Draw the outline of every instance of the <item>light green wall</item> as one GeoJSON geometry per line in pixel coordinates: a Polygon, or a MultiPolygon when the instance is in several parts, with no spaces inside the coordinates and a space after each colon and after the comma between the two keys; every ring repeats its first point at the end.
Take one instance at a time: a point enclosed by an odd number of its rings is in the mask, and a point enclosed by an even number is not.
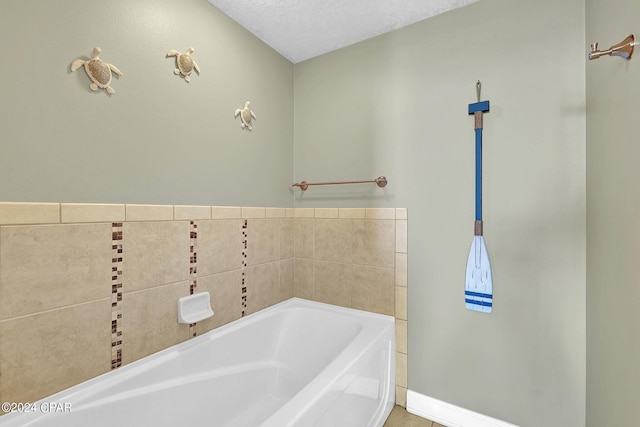
{"type": "Polygon", "coordinates": [[[295,66],[294,179],[316,180],[363,179],[385,174],[390,182],[384,191],[372,186],[313,187],[295,200],[295,207],[334,206],[405,206],[409,213],[409,345],[408,385],[411,390],[525,427],[583,426],[585,422],[585,197],[585,21],[583,1],[531,1],[485,0],[295,66]],[[492,260],[495,311],[489,315],[466,311],[463,300],[465,265],[473,234],[474,206],[474,141],[473,118],[467,115],[467,104],[476,101],[475,81],[483,82],[483,98],[492,101],[484,122],[484,203],[485,237],[492,260]]]}
{"type": "Polygon", "coordinates": [[[280,206],[291,206],[290,181],[292,174],[293,65],[204,0],[119,0],[115,1],[33,0],[1,2],[0,11],[0,50],[4,56],[0,79],[0,201],[31,201],[280,206]],[[116,93],[110,97],[103,91],[92,93],[88,87],[90,82],[83,69],[70,73],[70,62],[80,57],[88,58],[96,45],[103,49],[102,59],[117,66],[125,75],[112,83],[116,93]],[[196,49],[193,56],[203,72],[188,84],[173,74],[175,60],[164,56],[171,49],[185,51],[189,46],[196,49]],[[242,131],[233,111],[249,99],[258,118],[252,132],[242,131]]]}
{"type": "MultiPolygon", "coordinates": [[[[638,190],[640,149],[640,66],[637,46],[636,52],[630,61],[607,57],[589,62],[586,67],[587,89],[587,321],[587,427],[638,425],[640,417],[640,371],[637,366],[640,359],[640,283],[638,272],[640,254],[640,194],[638,190]]],[[[640,3],[636,0],[586,0],[586,44],[598,41],[602,50],[623,40],[627,35],[640,30],[640,3]]]]}

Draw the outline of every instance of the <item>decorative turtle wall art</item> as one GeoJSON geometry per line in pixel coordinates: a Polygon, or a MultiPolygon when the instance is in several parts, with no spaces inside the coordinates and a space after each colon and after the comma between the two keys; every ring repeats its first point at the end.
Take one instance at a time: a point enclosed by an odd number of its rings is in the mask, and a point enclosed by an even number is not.
{"type": "Polygon", "coordinates": [[[194,69],[200,75],[200,70],[198,65],[191,56],[195,49],[190,47],[185,53],[181,53],[175,50],[170,50],[166,56],[169,57],[176,56],[176,64],[177,68],[173,71],[177,75],[181,74],[186,82],[190,82],[190,74],[194,69]]]}
{"type": "Polygon", "coordinates": [[[91,90],[96,91],[99,89],[105,89],[110,95],[116,92],[110,85],[112,78],[112,72],[120,76],[124,74],[115,66],[104,62],[99,57],[102,51],[99,47],[95,47],[92,52],[92,57],[90,60],[78,59],[71,64],[71,72],[75,71],[82,66],[84,66],[86,72],[92,82],[89,86],[91,90]]]}
{"type": "Polygon", "coordinates": [[[234,117],[240,115],[241,121],[241,128],[243,129],[248,128],[246,129],[252,130],[251,122],[252,118],[256,119],[254,112],[249,109],[250,101],[246,101],[243,109],[236,109],[234,117]]]}

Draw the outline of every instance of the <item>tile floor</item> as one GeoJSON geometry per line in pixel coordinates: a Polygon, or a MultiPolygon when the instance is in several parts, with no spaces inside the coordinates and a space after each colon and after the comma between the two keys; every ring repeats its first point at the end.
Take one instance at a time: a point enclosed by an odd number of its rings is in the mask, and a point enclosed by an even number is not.
{"type": "Polygon", "coordinates": [[[386,422],[385,421],[384,427],[445,427],[445,426],[417,416],[407,412],[406,409],[400,406],[395,406],[386,422]]]}

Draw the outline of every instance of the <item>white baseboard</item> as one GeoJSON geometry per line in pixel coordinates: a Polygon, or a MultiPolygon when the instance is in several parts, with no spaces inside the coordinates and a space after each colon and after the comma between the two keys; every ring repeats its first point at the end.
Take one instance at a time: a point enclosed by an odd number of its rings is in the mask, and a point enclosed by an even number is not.
{"type": "Polygon", "coordinates": [[[518,427],[518,426],[463,408],[432,398],[410,390],[407,390],[407,411],[411,413],[449,427],[518,427]]]}

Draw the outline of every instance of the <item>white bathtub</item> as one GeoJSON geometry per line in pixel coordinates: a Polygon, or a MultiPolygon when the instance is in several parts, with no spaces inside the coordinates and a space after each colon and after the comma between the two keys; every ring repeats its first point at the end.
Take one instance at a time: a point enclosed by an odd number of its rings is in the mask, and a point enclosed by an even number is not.
{"type": "Polygon", "coordinates": [[[76,427],[148,426],[283,427],[291,426],[362,427],[381,427],[395,404],[395,333],[394,318],[294,298],[222,327],[36,402],[30,409],[37,412],[8,414],[0,418],[1,426],[76,427]]]}

